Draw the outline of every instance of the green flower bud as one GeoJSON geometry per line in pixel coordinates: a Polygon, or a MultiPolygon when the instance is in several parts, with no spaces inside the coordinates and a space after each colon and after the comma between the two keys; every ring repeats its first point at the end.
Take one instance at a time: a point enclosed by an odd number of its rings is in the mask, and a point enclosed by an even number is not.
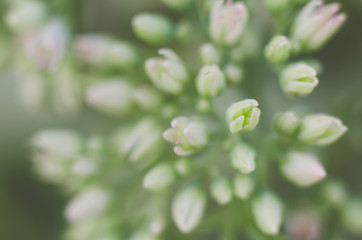
{"type": "Polygon", "coordinates": [[[99,217],[107,208],[111,199],[111,197],[109,193],[103,189],[97,188],[87,188],[81,192],[70,201],[67,206],[65,211],[65,215],[68,221],[72,222],[76,222],[86,220],[93,218],[99,217]]]}
{"type": "Polygon", "coordinates": [[[202,64],[205,65],[209,65],[220,64],[221,60],[221,56],[219,51],[213,44],[207,43],[201,46],[199,51],[202,64]]]}
{"type": "Polygon", "coordinates": [[[307,95],[311,93],[318,84],[318,80],[316,77],[317,73],[312,67],[305,63],[300,62],[295,64],[287,66],[288,67],[282,71],[280,78],[280,84],[284,92],[290,97],[302,97],[307,95]]]}
{"type": "Polygon", "coordinates": [[[172,184],[175,179],[175,175],[172,167],[171,164],[167,163],[160,163],[151,169],[146,175],[143,180],[143,187],[149,190],[156,191],[162,190],[172,184]]]}
{"type": "Polygon", "coordinates": [[[273,121],[275,131],[282,136],[291,136],[296,133],[297,130],[299,126],[299,120],[297,116],[292,112],[285,112],[281,113],[277,113],[274,118],[273,121]]]}
{"type": "Polygon", "coordinates": [[[165,4],[169,7],[176,10],[181,10],[186,8],[190,5],[191,1],[192,0],[162,0],[164,3],[165,4]]]}
{"type": "Polygon", "coordinates": [[[239,143],[232,148],[231,153],[231,162],[233,167],[238,170],[245,174],[248,174],[255,170],[255,156],[256,154],[254,150],[248,146],[244,144],[239,143]]]}
{"type": "Polygon", "coordinates": [[[124,113],[132,109],[133,105],[133,99],[132,88],[127,82],[122,79],[111,79],[96,84],[88,88],[86,94],[86,102],[91,106],[95,108],[100,111],[110,114],[115,114],[115,115],[124,113]]]}
{"type": "Polygon", "coordinates": [[[163,16],[158,14],[148,13],[142,13],[135,16],[132,21],[133,28],[135,33],[139,38],[148,43],[158,45],[163,44],[170,40],[172,36],[173,25],[167,18],[163,16]]]}
{"type": "Polygon", "coordinates": [[[301,123],[301,129],[298,136],[299,140],[306,144],[322,146],[331,144],[337,140],[347,131],[347,127],[343,125],[343,123],[337,118],[324,114],[314,114],[316,115],[311,115],[304,118],[301,123]]]}
{"type": "Polygon", "coordinates": [[[162,152],[164,146],[162,138],[162,131],[160,127],[154,119],[150,118],[145,118],[137,123],[133,127],[126,126],[118,130],[115,134],[112,140],[115,147],[120,156],[128,159],[132,163],[138,164],[141,167],[146,167],[159,157],[162,152]]]}
{"type": "Polygon", "coordinates": [[[274,194],[270,192],[265,192],[257,198],[253,200],[252,207],[253,215],[257,225],[261,231],[266,234],[273,235],[278,235],[282,221],[282,205],[278,197],[274,194]]]}
{"type": "Polygon", "coordinates": [[[243,77],[244,75],[244,71],[242,67],[232,63],[227,65],[226,65],[224,69],[224,72],[228,81],[233,84],[237,84],[241,82],[242,82],[243,77]]]}
{"type": "Polygon", "coordinates": [[[172,50],[168,49],[160,49],[159,53],[162,57],[148,59],[145,63],[145,69],[147,74],[155,86],[164,91],[173,94],[177,94],[181,92],[184,84],[188,81],[188,75],[187,71],[180,58],[172,50]]]}
{"type": "Polygon", "coordinates": [[[326,172],[324,168],[314,156],[309,154],[296,152],[291,152],[287,154],[285,161],[281,166],[281,170],[284,176],[293,183],[301,187],[307,187],[315,184],[322,180],[326,177],[326,172]]]}
{"type": "Polygon", "coordinates": [[[241,133],[251,131],[255,128],[259,121],[260,113],[261,113],[259,108],[257,108],[258,104],[257,100],[251,99],[246,99],[233,104],[228,108],[226,112],[226,116],[229,127],[231,133],[241,133]]]}
{"type": "Polygon", "coordinates": [[[225,79],[224,75],[217,65],[214,65],[210,66],[206,66],[201,69],[196,80],[196,84],[198,93],[203,97],[215,97],[219,95],[221,93],[225,86],[225,79]]]}
{"type": "Polygon", "coordinates": [[[187,21],[184,20],[177,24],[175,31],[175,38],[180,41],[183,42],[184,42],[190,39],[190,37],[192,37],[194,33],[193,26],[191,22],[187,21]]]}
{"type": "Polygon", "coordinates": [[[163,134],[163,137],[168,141],[175,144],[174,151],[177,155],[182,156],[189,155],[202,148],[207,144],[208,140],[207,132],[204,123],[198,120],[193,120],[189,118],[185,117],[178,117],[173,119],[171,123],[172,128],[167,129],[163,134]]]}
{"type": "Polygon", "coordinates": [[[234,192],[235,196],[239,198],[244,200],[248,198],[251,194],[254,189],[254,183],[252,179],[248,175],[238,174],[237,174],[234,179],[234,192]]]}
{"type": "Polygon", "coordinates": [[[280,63],[284,62],[289,58],[291,51],[291,44],[289,40],[284,36],[280,36],[280,35],[273,38],[266,47],[264,53],[265,56],[267,60],[273,63],[280,63]]]}
{"type": "Polygon", "coordinates": [[[173,200],[172,205],[172,217],[178,228],[182,233],[186,233],[190,232],[195,229],[200,222],[203,216],[206,205],[206,197],[203,191],[199,187],[194,185],[190,185],[183,189],[178,192],[173,200]]]}
{"type": "Polygon", "coordinates": [[[116,40],[108,36],[99,34],[85,34],[79,36],[75,38],[74,43],[74,53],[77,59],[81,62],[85,64],[93,67],[109,69],[117,69],[128,70],[135,66],[138,61],[138,55],[134,47],[129,44],[125,42],[116,40]]]}
{"type": "Polygon", "coordinates": [[[211,194],[214,199],[221,205],[224,205],[228,203],[232,200],[232,192],[230,184],[227,178],[223,177],[218,177],[212,181],[210,187],[211,194]]]}
{"type": "Polygon", "coordinates": [[[133,91],[133,98],[137,105],[143,109],[148,111],[150,110],[154,110],[161,106],[162,100],[162,99],[159,93],[154,89],[148,86],[142,86],[140,87],[139,87],[133,91]]]}
{"type": "Polygon", "coordinates": [[[210,17],[210,26],[209,30],[211,39],[218,44],[227,46],[231,46],[237,43],[240,39],[244,31],[244,29],[248,19],[248,12],[245,6],[242,2],[231,3],[231,2],[224,4],[223,1],[216,1],[213,6],[211,10],[210,17]]]}

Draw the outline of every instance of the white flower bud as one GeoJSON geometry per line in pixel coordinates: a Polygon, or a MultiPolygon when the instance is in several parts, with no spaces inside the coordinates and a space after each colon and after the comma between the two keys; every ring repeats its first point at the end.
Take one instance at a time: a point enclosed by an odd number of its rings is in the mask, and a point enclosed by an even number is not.
{"type": "Polygon", "coordinates": [[[347,127],[343,125],[343,123],[337,118],[324,114],[316,114],[305,117],[302,121],[301,125],[301,129],[298,136],[299,140],[305,143],[312,145],[324,146],[332,143],[339,139],[347,130],[347,127]]]}
{"type": "Polygon", "coordinates": [[[97,34],[85,34],[79,36],[75,38],[74,43],[74,53],[77,59],[83,63],[92,67],[105,68],[118,69],[127,70],[131,68],[137,63],[138,59],[136,51],[131,45],[125,42],[115,40],[105,35],[97,34]]]}
{"type": "Polygon", "coordinates": [[[192,0],[162,0],[164,3],[165,4],[169,7],[176,10],[181,10],[186,8],[190,5],[191,1],[192,0]]]}
{"type": "Polygon", "coordinates": [[[248,146],[244,144],[239,143],[232,148],[231,153],[231,162],[233,167],[238,170],[245,174],[248,174],[255,170],[255,155],[256,155],[254,150],[248,146]]]}
{"type": "Polygon", "coordinates": [[[220,52],[219,51],[213,44],[207,43],[201,46],[199,51],[202,64],[205,65],[209,65],[220,64],[221,60],[220,52]]]}
{"type": "Polygon", "coordinates": [[[164,91],[173,94],[177,94],[181,92],[184,84],[188,81],[188,75],[187,71],[180,58],[172,50],[166,49],[160,49],[159,53],[162,57],[148,59],[145,63],[145,68],[146,72],[151,80],[155,86],[164,91]]]}
{"type": "Polygon", "coordinates": [[[159,157],[163,149],[164,143],[162,139],[162,131],[160,127],[154,119],[150,118],[146,118],[136,123],[133,127],[126,126],[118,130],[113,138],[113,142],[120,156],[127,158],[131,163],[137,164],[141,167],[145,167],[150,164],[159,157]]]}
{"type": "Polygon", "coordinates": [[[264,54],[267,60],[273,63],[280,63],[284,62],[289,58],[291,51],[291,44],[289,40],[284,36],[279,36],[281,35],[274,37],[268,44],[265,49],[264,54]]]}
{"type": "Polygon", "coordinates": [[[35,28],[39,26],[44,19],[45,13],[44,5],[37,1],[30,0],[18,2],[14,1],[14,3],[11,7],[7,12],[5,19],[6,23],[15,31],[20,32],[28,31],[35,28]]]}
{"type": "Polygon", "coordinates": [[[229,127],[231,133],[237,133],[237,132],[241,133],[251,131],[255,128],[259,121],[260,113],[261,113],[259,108],[257,108],[258,104],[257,100],[251,99],[247,99],[242,101],[234,103],[228,108],[226,112],[226,116],[229,127]]]}
{"type": "Polygon", "coordinates": [[[260,196],[253,200],[252,208],[255,221],[260,230],[266,234],[275,235],[279,233],[280,228],[282,221],[282,205],[280,201],[277,196],[270,192],[265,192],[260,196]]]}
{"type": "Polygon", "coordinates": [[[149,190],[156,191],[162,190],[172,184],[175,179],[175,174],[173,168],[171,164],[165,163],[160,163],[147,172],[143,180],[143,187],[149,190]]]}
{"type": "Polygon", "coordinates": [[[196,80],[196,84],[198,93],[203,97],[215,97],[221,94],[221,93],[225,86],[225,79],[224,75],[217,65],[214,65],[210,66],[205,66],[200,70],[196,80]]]}
{"type": "Polygon", "coordinates": [[[289,180],[295,184],[301,187],[307,187],[317,183],[322,180],[326,177],[326,171],[316,158],[312,155],[304,153],[294,152],[290,152],[286,157],[285,162],[281,165],[281,170],[284,176],[289,180]]]}
{"type": "Polygon", "coordinates": [[[157,45],[166,43],[171,38],[172,34],[173,26],[171,22],[167,18],[163,16],[158,14],[148,13],[142,13],[135,16],[132,21],[133,29],[136,35],[141,39],[146,42],[150,44],[157,44],[157,45]]]}
{"type": "Polygon", "coordinates": [[[194,185],[190,185],[178,192],[174,198],[172,204],[172,217],[178,228],[182,233],[186,233],[190,232],[196,228],[201,221],[203,216],[206,205],[206,197],[200,188],[194,185]]]}
{"type": "Polygon", "coordinates": [[[128,111],[132,108],[133,104],[132,93],[132,89],[130,85],[125,81],[121,79],[110,79],[105,81],[98,83],[88,88],[86,94],[86,100],[88,104],[100,111],[110,114],[120,114],[128,111]]]}
{"type": "Polygon", "coordinates": [[[82,191],[69,202],[67,206],[65,211],[65,215],[68,221],[72,222],[76,222],[89,219],[90,218],[94,218],[98,217],[105,212],[106,208],[107,208],[110,201],[110,194],[104,190],[99,188],[89,188],[82,191]]]}
{"type": "Polygon", "coordinates": [[[222,1],[216,1],[213,6],[211,10],[210,17],[210,26],[209,30],[211,38],[214,42],[218,44],[227,46],[231,46],[237,43],[240,39],[244,31],[244,28],[248,19],[248,12],[244,4],[240,2],[233,3],[229,0],[225,5],[222,1]]]}
{"type": "Polygon", "coordinates": [[[212,180],[210,187],[211,194],[214,199],[221,205],[224,205],[228,203],[232,200],[232,192],[230,184],[228,179],[224,177],[217,177],[216,179],[212,180]]]}
{"type": "Polygon", "coordinates": [[[76,132],[69,130],[43,130],[35,135],[32,139],[31,144],[35,149],[41,153],[52,156],[56,157],[60,157],[66,159],[73,157],[79,153],[81,149],[82,145],[80,136],[76,132]]]}
{"type": "Polygon", "coordinates": [[[178,117],[173,119],[171,123],[172,128],[167,129],[163,134],[163,137],[168,141],[175,144],[174,152],[180,156],[184,156],[189,155],[202,148],[207,144],[208,140],[207,132],[204,123],[198,120],[193,120],[186,117],[178,117]]]}
{"type": "Polygon", "coordinates": [[[294,25],[294,30],[292,35],[294,40],[300,45],[302,49],[313,51],[318,49],[324,45],[339,29],[343,23],[346,19],[346,15],[342,13],[343,14],[337,14],[341,6],[337,3],[333,3],[324,5],[322,0],[314,0],[309,2],[301,12],[297,18],[294,25]]]}
{"type": "Polygon", "coordinates": [[[317,73],[311,66],[302,62],[300,62],[295,64],[287,66],[288,67],[282,71],[280,78],[280,84],[284,92],[290,97],[302,97],[307,95],[311,93],[318,84],[317,73]]]}
{"type": "Polygon", "coordinates": [[[274,118],[273,121],[275,131],[282,136],[291,136],[296,133],[297,130],[299,126],[299,120],[297,116],[292,112],[285,112],[281,113],[277,113],[274,118]]]}
{"type": "Polygon", "coordinates": [[[244,200],[248,198],[250,198],[249,197],[254,189],[254,183],[252,179],[247,175],[239,174],[237,174],[234,179],[234,192],[235,196],[239,198],[244,200]]]}
{"type": "Polygon", "coordinates": [[[225,66],[224,71],[226,77],[229,82],[233,84],[237,84],[241,82],[244,76],[244,71],[242,67],[232,63],[225,66]]]}
{"type": "Polygon", "coordinates": [[[73,174],[77,176],[89,176],[95,174],[99,169],[99,164],[97,164],[95,160],[91,158],[83,156],[80,156],[76,158],[72,164],[70,169],[73,174]]]}

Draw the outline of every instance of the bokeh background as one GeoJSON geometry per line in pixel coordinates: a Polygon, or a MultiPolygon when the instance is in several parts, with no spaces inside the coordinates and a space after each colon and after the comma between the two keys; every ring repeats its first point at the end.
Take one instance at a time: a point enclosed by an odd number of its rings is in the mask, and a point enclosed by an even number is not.
{"type": "MultiPolygon", "coordinates": [[[[86,110],[81,116],[69,119],[62,118],[50,110],[32,115],[23,110],[18,101],[16,91],[16,83],[5,58],[3,66],[0,70],[0,239],[9,240],[56,240],[61,238],[61,234],[66,224],[63,218],[63,209],[67,200],[66,196],[56,186],[43,182],[33,173],[30,158],[28,144],[29,139],[37,130],[47,128],[76,128],[85,130],[91,128],[102,128],[99,123],[109,122],[115,124],[112,120],[95,115],[92,111],[86,110]]],[[[362,16],[362,2],[358,0],[340,0],[343,11],[347,13],[348,19],[342,29],[325,48],[313,55],[324,64],[324,71],[320,77],[320,84],[314,93],[307,99],[294,100],[293,104],[309,104],[315,112],[322,111],[340,117],[349,128],[348,133],[341,141],[325,149],[329,153],[328,170],[329,176],[336,177],[344,181],[349,191],[356,195],[362,194],[362,16]]],[[[172,18],[179,17],[167,9],[157,0],[54,0],[54,5],[58,10],[63,12],[73,19],[76,32],[103,32],[135,42],[131,27],[131,17],[138,12],[147,11],[163,12],[172,18]]],[[[262,81],[269,96],[275,94],[276,102],[286,101],[285,106],[291,105],[290,101],[280,97],[278,86],[273,79],[266,79],[262,81]]],[[[6,3],[1,0],[0,11],[1,20],[6,9],[6,3]]],[[[11,57],[11,52],[7,56],[0,50],[0,58],[11,57]]],[[[1,46],[2,51],[7,46],[1,46]]],[[[270,111],[275,112],[276,107],[270,111]]]]}

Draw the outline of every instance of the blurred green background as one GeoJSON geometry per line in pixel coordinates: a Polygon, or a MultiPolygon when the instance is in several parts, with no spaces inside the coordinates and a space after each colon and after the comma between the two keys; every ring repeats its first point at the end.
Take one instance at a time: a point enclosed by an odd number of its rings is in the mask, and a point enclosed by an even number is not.
{"type": "MultiPolygon", "coordinates": [[[[73,119],[63,119],[50,111],[34,115],[30,115],[23,111],[17,100],[16,89],[16,82],[5,66],[0,73],[0,240],[56,240],[61,238],[61,234],[66,224],[62,216],[67,199],[57,187],[40,181],[32,171],[32,167],[29,158],[28,140],[38,129],[63,127],[72,128],[80,127],[84,123],[86,116],[73,119]]],[[[343,10],[348,15],[348,19],[343,28],[324,49],[314,56],[324,64],[325,71],[320,77],[320,85],[310,98],[294,100],[293,104],[307,104],[313,106],[314,112],[323,111],[340,117],[349,128],[348,133],[339,143],[327,148],[329,158],[327,168],[329,176],[336,177],[344,181],[350,191],[356,194],[362,194],[362,69],[362,2],[358,0],[340,0],[343,10]]],[[[163,12],[172,17],[172,13],[156,0],[86,0],[63,1],[59,0],[53,2],[60,5],[67,3],[71,10],[68,16],[75,16],[76,25],[76,31],[83,32],[106,32],[133,41],[133,37],[130,24],[131,18],[135,13],[146,10],[150,11],[163,12]]],[[[91,124],[95,125],[103,119],[95,118],[91,124]]],[[[286,105],[291,105],[288,99],[286,105]]],[[[277,85],[273,82],[269,85],[277,85]]]]}

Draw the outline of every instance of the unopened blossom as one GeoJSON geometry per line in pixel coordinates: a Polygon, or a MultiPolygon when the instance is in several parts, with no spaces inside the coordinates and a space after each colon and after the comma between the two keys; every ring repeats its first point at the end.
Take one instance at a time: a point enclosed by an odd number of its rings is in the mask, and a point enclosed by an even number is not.
{"type": "Polygon", "coordinates": [[[208,140],[208,136],[205,124],[199,120],[196,120],[185,117],[178,117],[173,119],[171,123],[171,128],[167,129],[163,134],[163,137],[168,141],[175,144],[174,151],[177,155],[184,156],[189,155],[202,148],[207,144],[208,140]]]}
{"type": "Polygon", "coordinates": [[[281,170],[284,176],[293,183],[299,186],[303,187],[307,187],[315,184],[323,180],[326,176],[326,172],[324,168],[318,160],[317,158],[310,154],[297,152],[291,152],[286,155],[285,162],[281,165],[281,170]]]}
{"type": "Polygon", "coordinates": [[[288,65],[282,72],[279,79],[280,85],[282,89],[286,95],[292,98],[297,97],[302,97],[306,96],[312,92],[319,82],[317,78],[317,71],[311,66],[303,62],[299,62],[294,64],[288,65]]]}
{"type": "Polygon", "coordinates": [[[255,157],[256,153],[255,153],[254,149],[253,149],[247,145],[242,143],[238,143],[232,148],[231,153],[231,162],[233,167],[238,170],[244,174],[248,174],[255,170],[256,166],[255,161],[255,157]]]}
{"type": "Polygon", "coordinates": [[[200,70],[196,80],[196,85],[198,93],[203,97],[207,98],[214,97],[220,95],[226,84],[226,82],[225,77],[223,73],[217,65],[212,65],[210,66],[205,66],[200,70]]]}
{"type": "Polygon", "coordinates": [[[300,122],[297,116],[292,112],[284,112],[282,113],[277,113],[274,118],[273,121],[274,128],[276,132],[282,136],[289,137],[296,133],[297,130],[300,122]]]}
{"type": "Polygon", "coordinates": [[[284,36],[278,35],[272,39],[266,47],[264,51],[264,54],[267,60],[273,63],[281,63],[285,61],[289,58],[291,51],[291,44],[288,38],[284,36]]]}
{"type": "Polygon", "coordinates": [[[158,57],[149,59],[145,62],[145,69],[147,74],[151,80],[154,85],[161,90],[173,94],[177,94],[181,92],[185,83],[187,82],[188,78],[188,73],[182,61],[176,53],[169,49],[161,49],[157,52],[162,56],[158,57]]]}
{"type": "Polygon", "coordinates": [[[231,46],[237,43],[240,39],[244,31],[244,29],[248,19],[248,12],[245,6],[242,2],[237,2],[233,3],[232,0],[228,0],[225,4],[223,1],[217,0],[212,7],[210,15],[210,26],[209,30],[210,36],[213,41],[218,44],[227,46],[231,46]]]}
{"type": "Polygon", "coordinates": [[[310,115],[301,120],[301,129],[298,135],[299,140],[304,143],[312,145],[323,146],[331,144],[336,141],[347,131],[347,127],[343,124],[341,120],[335,117],[324,114],[313,114],[315,115],[310,115]]]}
{"type": "Polygon", "coordinates": [[[229,125],[229,129],[231,133],[241,133],[254,130],[253,129],[257,126],[261,112],[258,106],[258,102],[253,99],[246,99],[233,104],[227,109],[226,114],[226,118],[229,125]]]}
{"type": "Polygon", "coordinates": [[[232,200],[232,191],[231,186],[229,180],[225,177],[221,176],[216,178],[211,182],[210,189],[212,197],[221,205],[224,205],[228,203],[232,200]]]}
{"type": "Polygon", "coordinates": [[[297,18],[294,25],[294,30],[292,36],[294,41],[295,41],[300,45],[301,49],[311,50],[316,50],[324,45],[339,29],[346,19],[346,14],[337,12],[341,9],[339,3],[324,4],[322,0],[312,0],[305,6],[297,18]]]}

